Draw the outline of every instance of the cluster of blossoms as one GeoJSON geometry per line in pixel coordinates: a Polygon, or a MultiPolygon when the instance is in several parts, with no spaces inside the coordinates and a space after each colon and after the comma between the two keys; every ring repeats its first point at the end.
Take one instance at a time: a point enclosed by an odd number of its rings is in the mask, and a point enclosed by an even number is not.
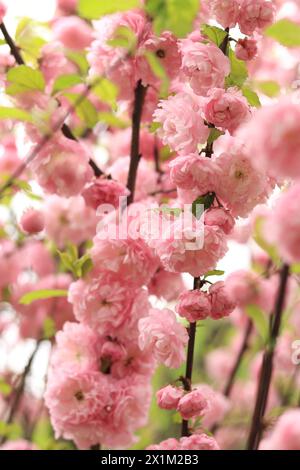
{"type": "MultiPolygon", "coordinates": [[[[281,262],[296,266],[300,261],[299,177],[300,111],[295,92],[257,109],[259,98],[251,88],[264,76],[265,28],[271,25],[282,2],[267,0],[203,0],[193,26],[185,36],[157,28],[155,13],[142,1],[139,9],[117,12],[87,21],[77,15],[78,0],[59,0],[51,28],[52,41],[40,41],[39,51],[29,51],[21,42],[0,56],[0,80],[16,110],[7,114],[22,120],[24,133],[14,132],[14,120],[0,123],[0,180],[12,212],[0,226],[0,297],[5,315],[0,317],[0,334],[11,338],[16,327],[19,340],[47,341],[52,348],[44,396],[45,405],[57,440],[73,441],[79,450],[98,447],[127,448],[137,441],[136,432],[148,423],[153,377],[159,365],[178,370],[187,360],[186,374],[168,371],[167,380],[160,381],[156,392],[157,408],[179,414],[182,423],[182,436],[148,446],[149,450],[212,450],[240,447],[246,440],[244,417],[251,414],[266,361],[257,345],[268,329],[266,323],[273,315],[282,280],[277,269],[281,262]],[[253,254],[252,268],[232,272],[224,280],[210,282],[224,272],[216,269],[234,240],[245,241],[254,230],[256,242],[265,250],[253,254]],[[190,369],[197,327],[203,327],[212,333],[205,341],[209,351],[201,352],[201,379],[195,384],[190,369]],[[253,345],[256,355],[249,355],[249,377],[244,381],[236,375],[244,354],[253,345]],[[23,191],[35,201],[14,217],[18,191],[23,191]],[[270,211],[264,204],[287,179],[287,186],[270,211]],[[26,163],[21,159],[20,142],[32,150],[26,163]],[[214,347],[220,330],[225,339],[222,347],[214,347]],[[194,287],[188,291],[187,275],[193,276],[194,287]],[[245,219],[245,231],[241,236],[240,219],[245,219]],[[232,412],[227,424],[221,425],[226,415],[232,412]],[[36,186],[41,197],[31,193],[36,186]],[[247,69],[251,79],[246,83],[247,69]]],[[[276,344],[277,337],[272,337],[274,371],[265,410],[286,406],[288,398],[282,384],[294,371],[288,348],[300,333],[298,288],[296,279],[288,278],[281,307],[290,312],[289,325],[276,344]]],[[[260,443],[260,449],[300,449],[298,410],[287,410],[260,443]]],[[[13,442],[0,440],[0,449],[37,450],[34,444],[22,439],[13,442]]],[[[0,396],[0,413],[15,400],[13,392],[7,401],[0,396]]],[[[6,9],[0,1],[0,22],[5,21],[6,9]]],[[[7,373],[8,388],[18,382],[7,373]]],[[[292,72],[284,81],[287,89],[291,88],[292,72]]],[[[292,385],[300,383],[296,373],[292,385]]]]}

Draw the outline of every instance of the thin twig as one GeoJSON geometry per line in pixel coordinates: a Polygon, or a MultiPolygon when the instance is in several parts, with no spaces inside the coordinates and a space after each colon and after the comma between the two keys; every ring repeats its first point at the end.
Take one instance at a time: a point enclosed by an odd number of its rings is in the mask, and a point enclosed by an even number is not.
{"type": "Polygon", "coordinates": [[[264,353],[258,385],[256,399],[247,446],[247,450],[258,450],[259,445],[263,430],[263,421],[266,409],[269,393],[273,369],[273,363],[274,355],[277,339],[279,335],[287,288],[289,273],[289,265],[284,264],[280,273],[280,282],[274,312],[270,319],[270,337],[264,353]]]}
{"type": "Polygon", "coordinates": [[[140,129],[143,106],[144,104],[147,88],[143,86],[142,82],[140,79],[137,83],[134,94],[134,101],[132,119],[132,131],[131,142],[130,161],[130,165],[128,174],[127,187],[131,193],[128,197],[128,205],[132,203],[134,199],[134,195],[138,168],[139,162],[141,157],[140,152],[140,129]]]}

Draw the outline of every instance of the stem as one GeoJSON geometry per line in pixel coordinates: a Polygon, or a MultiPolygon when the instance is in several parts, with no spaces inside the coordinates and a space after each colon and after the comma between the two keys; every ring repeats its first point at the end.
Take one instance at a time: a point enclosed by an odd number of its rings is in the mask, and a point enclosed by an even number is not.
{"type": "Polygon", "coordinates": [[[224,54],[225,55],[227,55],[228,50],[227,52],[229,41],[229,28],[227,28],[225,29],[226,35],[223,41],[219,47],[220,49],[224,54]]]}
{"type": "Polygon", "coordinates": [[[139,151],[140,143],[140,129],[142,113],[147,88],[143,86],[141,80],[139,80],[135,89],[134,95],[135,95],[134,101],[134,105],[132,117],[132,131],[131,142],[130,161],[130,165],[128,174],[127,187],[131,193],[128,197],[128,204],[132,203],[134,199],[134,194],[138,167],[141,156],[139,151]]]}
{"type": "MultiPolygon", "coordinates": [[[[12,38],[8,32],[4,23],[0,23],[0,29],[9,48],[11,53],[15,59],[18,65],[26,65],[22,57],[19,52],[19,49],[14,42],[12,38]]],[[[66,138],[77,141],[76,137],[73,134],[70,128],[64,123],[62,126],[62,132],[66,138]]],[[[90,159],[89,164],[93,170],[96,177],[100,177],[103,173],[92,159],[90,159]]]]}
{"type": "MultiPolygon", "coordinates": [[[[194,357],[194,352],[196,332],[196,322],[194,322],[189,324],[189,337],[187,354],[186,371],[185,375],[182,379],[184,390],[189,391],[191,390],[192,382],[192,377],[194,357]]],[[[181,436],[189,436],[188,420],[183,420],[182,423],[181,436]]],[[[200,289],[202,284],[199,276],[194,279],[194,285],[193,290],[200,289]]]]}
{"type": "MultiPolygon", "coordinates": [[[[36,345],[28,361],[20,378],[20,382],[17,388],[13,397],[12,402],[10,407],[10,411],[5,424],[11,424],[13,421],[15,415],[18,410],[19,404],[23,394],[27,377],[30,371],[32,364],[40,345],[41,341],[40,339],[36,344],[36,345]]],[[[2,444],[6,441],[6,437],[4,435],[0,441],[0,444],[2,444]]]]}
{"type": "Polygon", "coordinates": [[[276,302],[274,312],[270,320],[270,338],[265,350],[259,380],[254,411],[252,418],[251,426],[247,444],[247,450],[257,450],[259,445],[263,430],[263,419],[265,414],[273,370],[273,361],[276,344],[279,333],[287,288],[289,273],[289,266],[285,264],[282,267],[280,275],[280,283],[276,302]]]}
{"type": "Polygon", "coordinates": [[[232,388],[234,384],[236,376],[245,353],[247,351],[248,347],[249,338],[253,329],[253,324],[251,319],[248,319],[247,325],[245,331],[243,341],[234,365],[230,375],[224,389],[223,394],[227,397],[229,397],[232,390],[232,388]]]}

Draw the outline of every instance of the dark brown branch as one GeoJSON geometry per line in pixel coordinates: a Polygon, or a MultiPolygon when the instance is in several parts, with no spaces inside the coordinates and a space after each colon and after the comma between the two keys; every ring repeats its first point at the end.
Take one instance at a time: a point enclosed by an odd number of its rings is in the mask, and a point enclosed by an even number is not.
{"type": "MultiPolygon", "coordinates": [[[[20,401],[25,387],[27,377],[31,369],[32,364],[40,345],[41,341],[37,341],[36,345],[28,361],[20,378],[19,384],[12,397],[12,401],[10,405],[10,410],[5,424],[11,424],[13,421],[15,415],[18,410],[20,401]]],[[[1,445],[7,439],[4,435],[0,441],[1,445]]]]}
{"type": "Polygon", "coordinates": [[[253,324],[251,319],[248,319],[248,320],[245,331],[243,340],[234,365],[230,375],[226,384],[224,388],[223,394],[227,397],[229,397],[233,386],[235,381],[236,375],[238,371],[245,353],[248,349],[249,345],[249,339],[253,329],[253,324]]]}
{"type": "Polygon", "coordinates": [[[225,29],[226,35],[223,41],[219,47],[222,52],[226,55],[228,54],[229,35],[229,28],[227,28],[225,29]]]}
{"type": "Polygon", "coordinates": [[[273,363],[274,355],[277,339],[279,335],[287,288],[289,273],[289,265],[283,265],[280,274],[280,283],[277,297],[274,312],[270,319],[270,336],[269,341],[264,353],[259,380],[254,411],[252,418],[251,426],[247,444],[247,450],[258,450],[259,445],[263,430],[263,421],[266,409],[270,387],[273,369],[273,363]]]}
{"type": "MultiPolygon", "coordinates": [[[[192,377],[194,357],[194,353],[196,332],[196,322],[194,322],[189,324],[189,337],[187,354],[186,369],[185,377],[182,378],[183,387],[186,391],[190,391],[192,386],[192,377]]],[[[188,436],[189,434],[188,421],[183,419],[182,423],[181,436],[188,436]]],[[[194,280],[194,284],[193,289],[196,290],[200,289],[202,286],[202,282],[198,276],[194,280]]]]}
{"type": "Polygon", "coordinates": [[[144,104],[147,88],[143,86],[141,80],[139,80],[135,89],[134,96],[134,102],[132,118],[132,131],[131,142],[130,161],[130,165],[128,174],[127,187],[131,193],[128,197],[128,204],[132,203],[134,199],[134,195],[136,182],[137,173],[139,162],[141,157],[140,152],[140,129],[143,106],[144,104]]]}

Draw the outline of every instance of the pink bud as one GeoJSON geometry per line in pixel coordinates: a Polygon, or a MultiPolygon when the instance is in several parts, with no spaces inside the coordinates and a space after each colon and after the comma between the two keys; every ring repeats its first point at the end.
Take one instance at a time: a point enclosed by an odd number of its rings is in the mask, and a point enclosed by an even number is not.
{"type": "Polygon", "coordinates": [[[243,38],[245,39],[239,39],[236,46],[235,51],[235,52],[237,59],[245,61],[249,61],[253,59],[257,53],[257,45],[256,40],[247,38],[243,38]]]}
{"type": "Polygon", "coordinates": [[[179,401],[182,397],[183,393],[183,390],[179,388],[169,385],[157,391],[156,395],[157,403],[160,408],[169,410],[177,408],[179,401]]]}
{"type": "Polygon", "coordinates": [[[177,407],[177,411],[181,414],[182,418],[186,420],[199,416],[203,416],[204,412],[208,407],[208,403],[206,399],[203,395],[201,391],[196,389],[185,395],[180,399],[177,407]]]}
{"type": "Polygon", "coordinates": [[[0,23],[4,22],[3,21],[3,19],[6,13],[7,8],[6,7],[1,1],[0,4],[0,23]]]}
{"type": "Polygon", "coordinates": [[[23,232],[30,234],[35,234],[41,232],[44,228],[44,226],[45,222],[43,213],[41,211],[34,209],[30,209],[23,213],[23,214],[20,221],[20,226],[23,232]]]}

